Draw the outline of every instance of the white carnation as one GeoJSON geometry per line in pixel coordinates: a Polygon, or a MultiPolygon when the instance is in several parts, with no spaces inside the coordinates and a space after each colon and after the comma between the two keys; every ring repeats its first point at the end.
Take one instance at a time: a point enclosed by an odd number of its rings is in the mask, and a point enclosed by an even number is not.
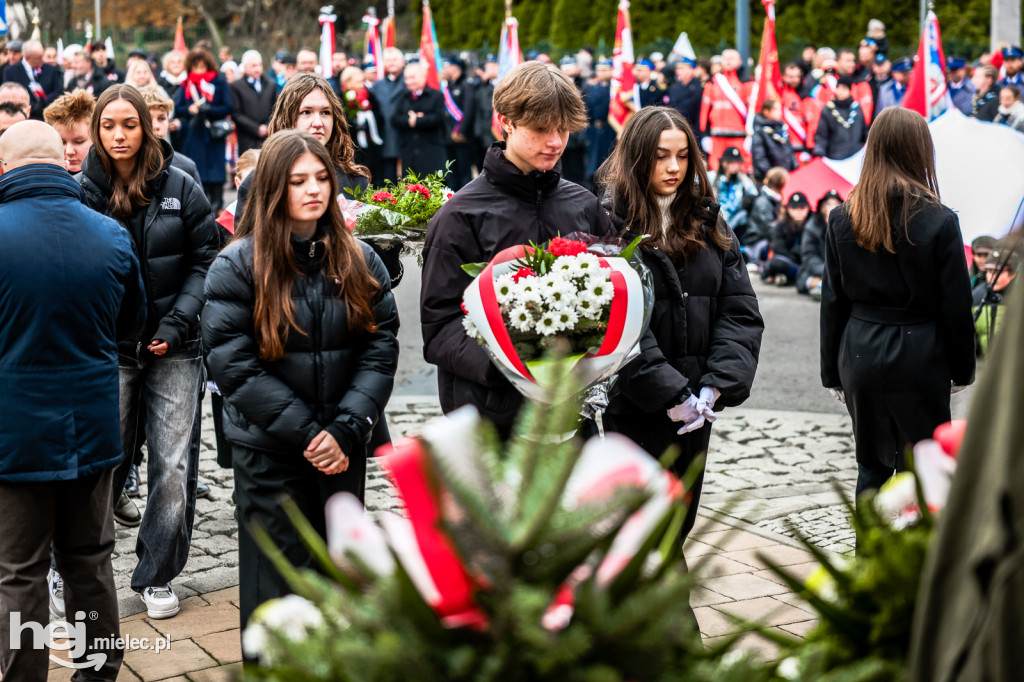
{"type": "Polygon", "coordinates": [[[469,316],[465,315],[462,321],[463,326],[467,334],[471,338],[476,339],[480,339],[480,332],[469,316]]]}

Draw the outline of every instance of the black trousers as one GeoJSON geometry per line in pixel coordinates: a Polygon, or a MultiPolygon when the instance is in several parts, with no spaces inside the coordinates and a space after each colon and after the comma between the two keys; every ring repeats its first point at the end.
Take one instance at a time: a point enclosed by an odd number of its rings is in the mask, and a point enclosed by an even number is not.
{"type": "Polygon", "coordinates": [[[867,490],[875,490],[896,473],[906,469],[905,455],[914,443],[931,437],[936,426],[951,420],[949,392],[923,392],[919,391],[877,392],[864,389],[846,392],[847,409],[853,421],[858,477],[856,488],[857,497],[867,490]]]}
{"type": "Polygon", "coordinates": [[[267,531],[276,546],[293,566],[301,568],[318,568],[279,503],[282,496],[290,497],[321,536],[325,535],[325,505],[328,498],[337,492],[350,492],[363,502],[366,476],[366,459],[364,451],[350,453],[350,467],[345,473],[330,476],[322,474],[299,453],[287,454],[260,452],[234,443],[232,450],[239,519],[239,543],[240,621],[243,629],[257,606],[271,599],[282,597],[291,592],[285,580],[258,547],[249,529],[250,524],[259,524],[267,531]]]}
{"type": "Polygon", "coordinates": [[[34,632],[27,624],[40,624],[44,629],[49,622],[47,575],[52,544],[57,567],[63,578],[67,620],[75,627],[84,626],[85,643],[82,652],[72,648],[75,660],[84,661],[90,654],[97,653],[107,656],[99,671],[92,668],[76,670],[72,680],[116,680],[124,654],[110,641],[107,648],[95,648],[96,638],[116,639],[120,636],[118,604],[111,563],[115,539],[112,505],[113,469],[76,480],[38,483],[0,483],[0,672],[4,680],[45,682],[49,673],[48,648],[34,646],[34,632]],[[12,613],[19,620],[13,634],[20,648],[11,648],[12,613]]]}
{"type": "Polygon", "coordinates": [[[398,158],[382,158],[381,163],[381,178],[374,177],[373,182],[375,186],[382,186],[384,181],[390,181],[397,184],[398,178],[398,158]]]}

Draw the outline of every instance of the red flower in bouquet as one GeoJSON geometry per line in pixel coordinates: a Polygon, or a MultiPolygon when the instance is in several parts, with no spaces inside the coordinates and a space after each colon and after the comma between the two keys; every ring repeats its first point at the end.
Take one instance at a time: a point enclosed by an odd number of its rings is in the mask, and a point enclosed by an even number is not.
{"type": "Polygon", "coordinates": [[[428,188],[421,184],[413,184],[411,185],[406,185],[405,188],[407,192],[413,193],[417,193],[421,195],[423,199],[427,200],[431,198],[431,194],[428,188]]]}
{"type": "Polygon", "coordinates": [[[376,202],[389,202],[393,204],[397,204],[398,200],[390,192],[384,191],[379,191],[371,196],[371,201],[376,202]]]}
{"type": "Polygon", "coordinates": [[[556,257],[565,256],[575,256],[585,252],[588,247],[584,242],[572,240],[561,237],[556,237],[549,242],[548,251],[556,257]]]}
{"type": "Polygon", "coordinates": [[[534,271],[530,268],[520,267],[512,277],[514,282],[518,282],[522,279],[531,277],[535,277],[534,271]]]}

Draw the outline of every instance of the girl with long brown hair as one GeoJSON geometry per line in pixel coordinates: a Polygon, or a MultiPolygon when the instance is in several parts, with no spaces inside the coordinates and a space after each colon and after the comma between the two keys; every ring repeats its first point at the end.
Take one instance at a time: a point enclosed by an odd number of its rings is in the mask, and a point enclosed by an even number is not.
{"type": "MultiPolygon", "coordinates": [[[[613,388],[607,421],[611,429],[624,433],[657,458],[672,445],[680,452],[671,469],[681,476],[699,455],[707,451],[716,406],[737,406],[749,396],[758,359],[763,323],[736,236],[720,216],[697,140],[687,121],[675,110],[667,107],[645,107],[630,118],[614,151],[599,171],[598,180],[605,193],[604,203],[626,239],[646,236],[639,251],[654,280],[655,301],[649,329],[641,343],[641,356],[622,369],[613,388]]],[[[688,516],[681,533],[684,538],[695,522],[703,476],[702,472],[694,483],[688,516]]]]}
{"type": "Polygon", "coordinates": [[[906,445],[931,437],[934,428],[950,419],[950,393],[972,382],[975,366],[972,298],[962,236],[956,214],[939,202],[932,138],[925,119],[912,110],[890,106],[877,116],[868,135],[861,178],[845,203],[828,215],[821,309],[821,374],[823,385],[846,405],[853,421],[858,471],[857,494],[877,488],[905,465],[903,454],[906,445]]]}
{"type": "Polygon", "coordinates": [[[386,269],[370,247],[350,236],[336,199],[337,182],[329,152],[315,137],[298,131],[282,131],[270,137],[261,150],[245,215],[247,234],[238,235],[214,262],[207,279],[202,325],[208,345],[207,365],[225,400],[224,429],[232,447],[239,518],[240,611],[243,627],[258,604],[288,592],[287,584],[257,547],[247,525],[260,522],[294,566],[313,567],[313,560],[277,502],[282,493],[291,497],[321,535],[325,532],[324,505],[330,495],[344,490],[363,499],[368,439],[390,395],[398,357],[398,316],[386,269]]]}
{"type": "Polygon", "coordinates": [[[220,242],[204,191],[192,178],[171,165],[174,150],[154,134],[148,106],[135,86],[116,84],[105,90],[96,103],[90,126],[92,145],[83,162],[79,179],[90,207],[119,221],[131,237],[140,260],[148,307],[147,325],[140,336],[119,343],[121,433],[126,457],[115,473],[114,490],[121,493],[129,474],[137,443],[144,434],[148,447],[148,502],[142,519],[131,501],[123,496],[114,511],[115,519],[125,525],[139,525],[138,562],[130,586],[141,595],[151,618],[166,618],[178,613],[178,601],[169,582],[181,572],[188,558],[195,505],[198,468],[198,447],[193,447],[203,369],[199,326],[204,278],[220,242]]]}

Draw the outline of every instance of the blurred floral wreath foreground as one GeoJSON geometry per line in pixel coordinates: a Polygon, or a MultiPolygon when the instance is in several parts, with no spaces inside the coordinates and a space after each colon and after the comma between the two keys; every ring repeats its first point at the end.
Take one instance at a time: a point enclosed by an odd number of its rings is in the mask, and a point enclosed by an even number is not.
{"type": "Polygon", "coordinates": [[[805,543],[822,565],[805,583],[763,560],[817,611],[820,625],[804,639],[787,639],[752,622],[746,625],[781,644],[780,661],[765,662],[734,647],[736,638],[706,650],[688,602],[703,564],[687,569],[677,538],[685,514],[686,486],[632,442],[614,434],[585,442],[562,437],[576,425],[578,406],[569,363],[564,363],[565,381],[551,383],[560,394],[541,407],[527,405],[514,437],[504,445],[470,407],[427,425],[421,436],[403,439],[382,462],[403,501],[408,517],[385,516],[382,529],[369,520],[354,497],[339,494],[328,502],[326,545],[291,504],[290,517],[321,564],[321,572],[292,569],[258,526],[253,534],[287,579],[296,594],[258,607],[243,634],[243,649],[259,662],[246,664],[245,675],[254,679],[386,681],[427,680],[682,680],[754,682],[772,680],[903,680],[915,600],[926,551],[955,466],[955,432],[916,447],[916,473],[897,477],[872,500],[864,498],[852,514],[860,545],[857,558],[838,560],[805,543]]]}

